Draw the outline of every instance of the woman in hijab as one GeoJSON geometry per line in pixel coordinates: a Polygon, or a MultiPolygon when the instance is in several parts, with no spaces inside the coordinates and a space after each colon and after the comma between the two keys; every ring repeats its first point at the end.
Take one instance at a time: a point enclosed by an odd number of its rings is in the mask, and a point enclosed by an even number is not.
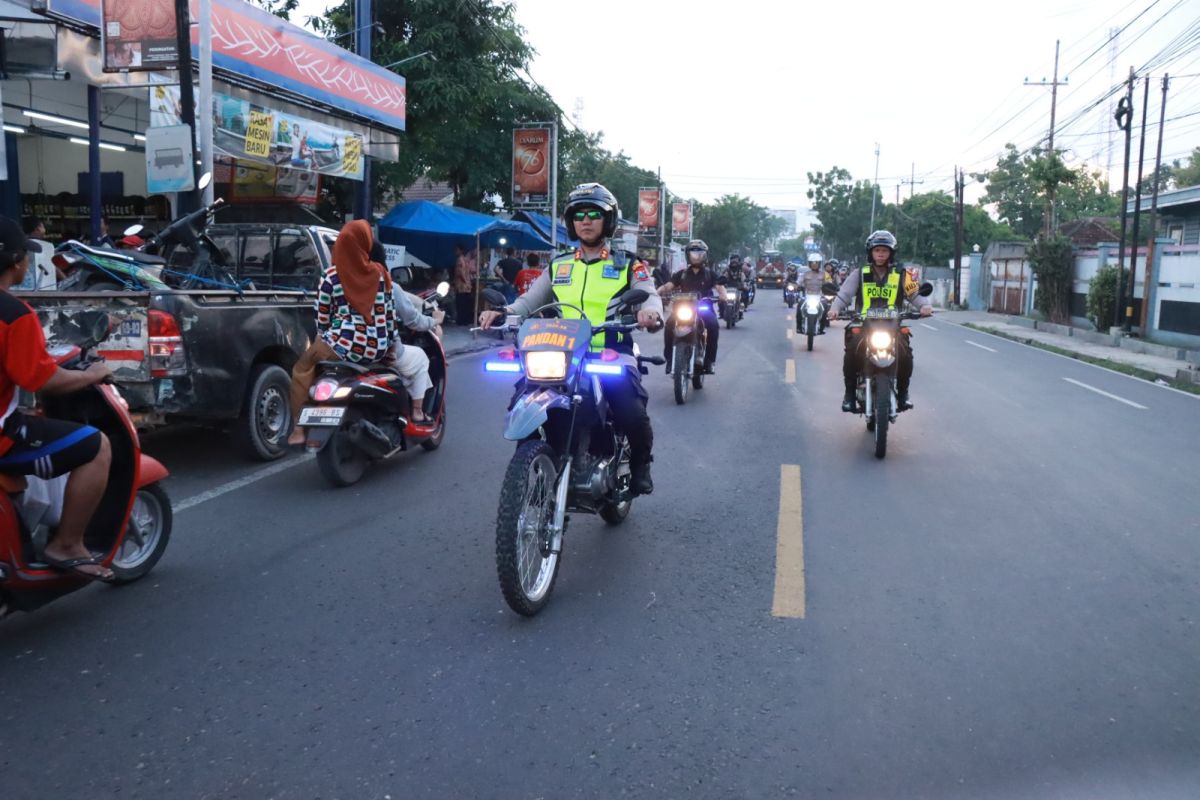
{"type": "MultiPolygon", "coordinates": [[[[327,360],[344,360],[367,365],[387,358],[396,333],[391,278],[384,266],[371,261],[372,233],[366,220],[355,220],[342,227],[333,247],[333,266],[326,271],[320,283],[316,304],[316,322],[317,336],[292,370],[290,401],[292,420],[296,420],[308,396],[319,362],[327,360]]],[[[288,445],[302,445],[306,439],[303,430],[296,425],[288,440],[288,445]]]]}

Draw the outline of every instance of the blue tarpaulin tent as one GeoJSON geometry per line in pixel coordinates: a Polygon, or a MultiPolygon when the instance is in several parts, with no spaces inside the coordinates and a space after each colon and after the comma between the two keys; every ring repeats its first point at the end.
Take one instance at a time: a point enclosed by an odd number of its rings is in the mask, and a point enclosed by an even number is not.
{"type": "Polygon", "coordinates": [[[423,200],[399,204],[378,222],[379,238],[383,243],[401,245],[418,258],[434,267],[453,268],[456,244],[470,250],[476,247],[511,247],[524,250],[549,250],[551,245],[528,224],[512,220],[501,220],[476,212],[423,200]]]}
{"type": "MultiPolygon", "coordinates": [[[[521,210],[514,213],[514,219],[518,219],[529,223],[543,238],[550,239],[551,227],[551,220],[547,215],[530,211],[521,210]]],[[[560,247],[567,246],[578,247],[578,241],[570,238],[565,225],[555,220],[558,232],[558,237],[557,241],[560,247]]]]}

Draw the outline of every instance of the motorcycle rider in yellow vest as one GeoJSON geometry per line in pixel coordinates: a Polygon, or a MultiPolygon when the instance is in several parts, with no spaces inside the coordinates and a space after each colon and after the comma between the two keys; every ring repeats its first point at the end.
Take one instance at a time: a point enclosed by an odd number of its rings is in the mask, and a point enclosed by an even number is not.
{"type": "MultiPolygon", "coordinates": [[[[870,262],[860,270],[853,270],[848,273],[828,313],[829,320],[835,320],[841,311],[858,301],[860,311],[872,307],[899,307],[903,298],[918,309],[922,317],[932,315],[932,305],[927,297],[918,294],[919,287],[895,261],[896,237],[888,231],[878,229],[867,238],[866,247],[870,262]]],[[[845,393],[841,409],[846,412],[854,412],[857,376],[865,356],[862,334],[854,335],[848,326],[846,330],[843,369],[845,393]]],[[[903,336],[896,341],[897,357],[897,375],[896,392],[898,405],[901,410],[913,408],[909,398],[909,388],[913,367],[913,356],[909,337],[903,336]]]]}
{"type": "MultiPolygon", "coordinates": [[[[656,330],[661,326],[663,307],[648,268],[640,261],[629,263],[623,256],[613,257],[607,241],[615,232],[619,214],[617,199],[607,188],[596,182],[577,186],[568,196],[563,218],[569,235],[580,242],[578,250],[556,257],[524,294],[503,310],[484,310],[479,317],[479,327],[488,328],[504,314],[514,314],[524,318],[543,305],[554,302],[568,303],[581,307],[592,325],[616,319],[620,296],[631,288],[645,290],[649,296],[637,312],[637,325],[643,329],[656,330]]],[[[616,426],[626,435],[630,448],[631,488],[634,494],[650,494],[653,490],[650,468],[652,457],[653,433],[646,407],[648,397],[635,368],[627,368],[623,376],[605,380],[605,392],[616,426]]],[[[607,347],[632,354],[633,341],[630,335],[610,334],[607,341],[593,343],[597,347],[607,347]]],[[[561,312],[565,318],[579,318],[578,312],[564,307],[561,312]]]]}

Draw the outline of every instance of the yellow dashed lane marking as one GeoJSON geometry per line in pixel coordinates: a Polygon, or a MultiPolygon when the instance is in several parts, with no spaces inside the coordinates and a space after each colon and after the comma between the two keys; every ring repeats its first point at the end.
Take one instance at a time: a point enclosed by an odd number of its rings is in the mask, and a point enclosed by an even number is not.
{"type": "Polygon", "coordinates": [[[772,616],[784,618],[806,618],[806,596],[803,535],[801,473],[799,465],[781,464],[774,593],[772,616]]]}
{"type": "Polygon", "coordinates": [[[794,384],[796,381],[795,359],[787,359],[785,363],[785,384],[794,384]]]}

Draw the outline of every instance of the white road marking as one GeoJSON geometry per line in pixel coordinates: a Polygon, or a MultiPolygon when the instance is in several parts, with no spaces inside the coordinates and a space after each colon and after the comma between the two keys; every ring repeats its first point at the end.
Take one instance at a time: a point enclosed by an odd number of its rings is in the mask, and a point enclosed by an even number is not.
{"type": "Polygon", "coordinates": [[[1148,407],[1126,399],[1119,396],[1070,378],[1064,377],[1063,380],[1067,382],[1109,398],[1141,410],[1148,410],[1148,407]]]}
{"type": "Polygon", "coordinates": [[[796,380],[796,368],[794,359],[787,359],[785,363],[785,384],[794,384],[796,380]]]}
{"type": "Polygon", "coordinates": [[[939,330],[938,328],[922,322],[923,323],[918,323],[923,327],[936,332],[939,330]]]}
{"type": "Polygon", "coordinates": [[[226,483],[173,504],[173,511],[177,513],[198,505],[254,483],[311,461],[316,456],[307,453],[301,456],[270,465],[243,477],[226,483]]]}
{"type": "Polygon", "coordinates": [[[1172,386],[1146,380],[1142,378],[1113,370],[1107,367],[1078,359],[1071,356],[1055,352],[1020,341],[995,334],[990,331],[970,328],[961,323],[953,322],[951,323],[974,333],[985,335],[1050,356],[1066,360],[1078,365],[1104,371],[1111,375],[1117,375],[1129,380],[1138,382],[1143,385],[1150,385],[1200,402],[1200,395],[1195,394],[1178,389],[1172,386]]]}
{"type": "Polygon", "coordinates": [[[786,332],[787,338],[790,340],[794,338],[794,329],[790,327],[789,327],[786,332]]]}
{"type": "Polygon", "coordinates": [[[994,349],[977,343],[970,340],[964,340],[969,345],[971,345],[989,352],[996,353],[999,352],[994,349]]]}

